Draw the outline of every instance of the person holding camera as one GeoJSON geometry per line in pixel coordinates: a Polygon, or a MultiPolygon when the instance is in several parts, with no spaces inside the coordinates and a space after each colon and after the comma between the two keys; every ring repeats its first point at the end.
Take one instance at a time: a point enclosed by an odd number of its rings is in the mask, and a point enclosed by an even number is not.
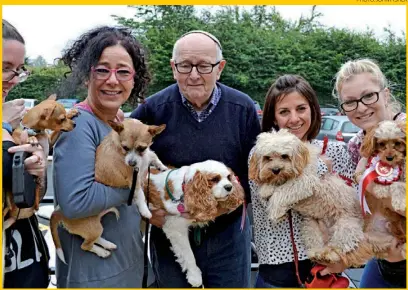
{"type": "MultiPolygon", "coordinates": [[[[3,100],[2,107],[3,111],[2,128],[3,162],[3,211],[6,192],[12,192],[13,176],[13,162],[14,153],[24,151],[28,153],[24,161],[24,170],[28,173],[27,177],[45,182],[46,177],[47,161],[48,150],[42,148],[48,148],[48,140],[39,140],[39,145],[35,146],[26,143],[28,135],[25,130],[21,136],[21,145],[17,146],[12,137],[12,131],[20,122],[25,110],[23,100],[16,100],[5,102],[8,94],[17,84],[23,81],[28,77],[28,72],[24,69],[25,43],[23,38],[13,25],[3,19],[2,24],[3,29],[2,66],[2,92],[3,100]]],[[[49,255],[46,243],[38,226],[38,221],[34,215],[26,219],[19,219],[3,233],[3,262],[4,288],[47,288],[49,283],[48,261],[49,255]]],[[[24,192],[25,196],[30,196],[31,192],[24,192]]],[[[33,197],[36,190],[31,190],[33,197]]]]}

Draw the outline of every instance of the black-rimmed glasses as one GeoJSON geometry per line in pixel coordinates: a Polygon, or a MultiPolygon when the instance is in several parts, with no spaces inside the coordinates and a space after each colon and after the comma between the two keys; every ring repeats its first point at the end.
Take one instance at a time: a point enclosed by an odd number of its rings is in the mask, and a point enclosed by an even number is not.
{"type": "Polygon", "coordinates": [[[218,61],[218,62],[214,64],[208,63],[203,63],[194,65],[190,63],[183,63],[185,62],[175,64],[176,69],[179,73],[183,74],[187,74],[191,73],[193,68],[196,67],[198,73],[203,74],[209,74],[213,72],[213,68],[218,65],[219,65],[221,61],[218,61]]]}
{"type": "Polygon", "coordinates": [[[370,105],[376,103],[379,99],[379,94],[382,90],[381,91],[369,93],[361,97],[360,99],[347,101],[343,102],[340,106],[343,111],[345,112],[349,112],[353,111],[357,109],[360,102],[364,104],[365,105],[370,105]]]}
{"type": "Polygon", "coordinates": [[[30,74],[30,72],[24,69],[17,71],[10,69],[3,69],[2,72],[2,80],[7,82],[12,80],[13,78],[18,77],[19,79],[19,83],[23,82],[27,79],[30,74]]]}

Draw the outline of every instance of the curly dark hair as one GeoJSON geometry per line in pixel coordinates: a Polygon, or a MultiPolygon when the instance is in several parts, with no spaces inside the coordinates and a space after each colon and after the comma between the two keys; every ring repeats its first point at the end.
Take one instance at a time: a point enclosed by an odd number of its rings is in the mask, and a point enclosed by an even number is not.
{"type": "Polygon", "coordinates": [[[297,92],[301,95],[308,101],[311,111],[312,122],[310,127],[306,133],[306,139],[310,141],[318,135],[321,124],[321,112],[316,93],[308,82],[303,77],[296,75],[287,74],[279,77],[273,83],[266,94],[264,107],[263,110],[262,127],[261,132],[269,132],[272,128],[276,131],[280,129],[276,123],[275,112],[276,104],[286,96],[293,92],[297,92]]]}
{"type": "Polygon", "coordinates": [[[145,56],[145,52],[138,40],[132,35],[131,30],[127,28],[117,27],[101,26],[82,34],[71,46],[64,50],[61,60],[70,68],[70,71],[64,75],[71,74],[68,82],[76,88],[84,83],[89,77],[92,66],[96,66],[101,56],[104,49],[119,44],[124,47],[132,59],[135,71],[134,80],[134,86],[129,97],[128,102],[134,104],[144,100],[144,94],[151,78],[147,68],[145,56]]]}

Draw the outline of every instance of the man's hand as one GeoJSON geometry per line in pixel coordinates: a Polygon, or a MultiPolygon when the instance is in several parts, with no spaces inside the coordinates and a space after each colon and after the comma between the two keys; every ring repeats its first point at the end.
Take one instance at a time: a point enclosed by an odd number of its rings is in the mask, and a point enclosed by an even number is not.
{"type": "Polygon", "coordinates": [[[2,117],[2,121],[10,124],[14,130],[18,125],[19,125],[21,120],[25,113],[24,99],[17,99],[3,103],[2,107],[3,113],[2,117]]]}
{"type": "MultiPolygon", "coordinates": [[[[162,209],[150,209],[152,216],[151,220],[150,218],[150,223],[155,226],[159,228],[162,228],[165,222],[165,216],[170,214],[166,211],[162,209]]],[[[187,212],[183,213],[181,213],[181,216],[184,218],[189,219],[193,219],[189,213],[187,212]]]]}

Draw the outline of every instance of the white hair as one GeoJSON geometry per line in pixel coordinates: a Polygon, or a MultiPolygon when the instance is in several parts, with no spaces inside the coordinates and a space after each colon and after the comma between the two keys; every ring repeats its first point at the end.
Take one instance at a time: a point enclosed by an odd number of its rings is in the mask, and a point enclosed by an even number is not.
{"type": "Polygon", "coordinates": [[[223,58],[222,51],[222,47],[220,41],[213,35],[212,34],[205,31],[197,30],[193,30],[195,31],[191,31],[184,34],[176,41],[173,47],[172,58],[174,61],[178,55],[178,46],[181,39],[190,34],[200,34],[205,35],[215,42],[216,46],[216,62],[221,61],[223,58]]]}

